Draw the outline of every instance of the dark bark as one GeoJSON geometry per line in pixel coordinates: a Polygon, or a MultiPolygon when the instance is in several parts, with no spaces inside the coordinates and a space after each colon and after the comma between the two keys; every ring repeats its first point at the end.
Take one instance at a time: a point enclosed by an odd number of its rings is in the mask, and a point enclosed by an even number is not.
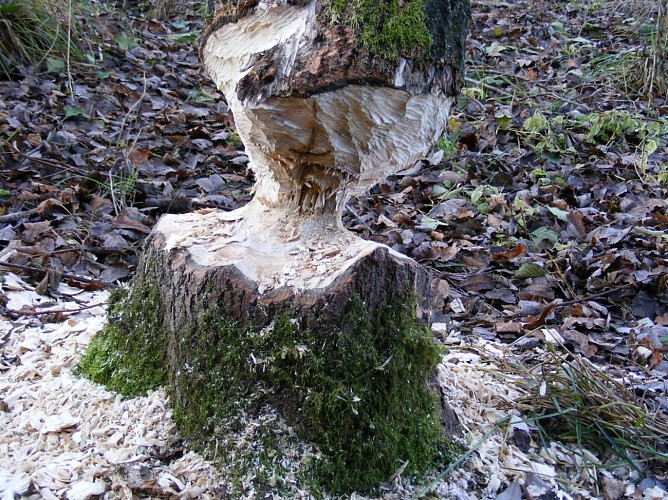
{"type": "MultiPolygon", "coordinates": [[[[343,12],[334,13],[333,2],[327,0],[287,1],[288,5],[302,7],[315,3],[315,33],[298,51],[295,61],[284,58],[281,50],[270,50],[252,56],[249,71],[239,83],[236,92],[241,100],[259,96],[268,97],[307,96],[352,84],[366,84],[406,89],[412,93],[441,92],[447,95],[457,95],[463,82],[464,44],[470,8],[468,0],[425,0],[421,2],[424,28],[432,40],[427,48],[413,45],[410,49],[379,46],[375,49],[360,42],[360,29],[352,24],[371,22],[360,13],[347,6],[343,12]],[[397,73],[402,75],[398,84],[397,73]]],[[[256,13],[258,2],[254,0],[245,2],[239,1],[217,0],[214,4],[214,14],[203,34],[201,48],[206,46],[211,35],[226,25],[251,17],[256,13]]],[[[379,32],[390,22],[379,17],[371,16],[376,24],[373,28],[379,32]]],[[[372,2],[363,2],[356,9],[372,8],[372,2]]],[[[396,8],[399,13],[408,6],[405,2],[396,8]]],[[[278,6],[281,2],[268,2],[278,6]]]]}
{"type": "Polygon", "coordinates": [[[291,317],[299,319],[304,328],[331,329],[341,324],[345,304],[354,296],[366,304],[368,313],[373,316],[378,308],[398,294],[414,299],[416,303],[415,318],[421,324],[428,324],[428,309],[430,298],[430,279],[428,271],[413,260],[399,256],[386,247],[380,246],[371,253],[356,261],[346,272],[327,287],[320,289],[300,290],[284,287],[259,293],[258,284],[250,280],[235,266],[202,266],[193,260],[187,248],[177,248],[164,252],[165,238],[160,232],[154,232],[148,240],[145,260],[153,261],[153,268],[157,270],[156,281],[161,283],[164,291],[166,319],[172,332],[176,332],[195,323],[198,316],[214,307],[224,312],[226,319],[244,327],[250,323],[256,328],[265,326],[279,314],[288,313],[291,317]]]}

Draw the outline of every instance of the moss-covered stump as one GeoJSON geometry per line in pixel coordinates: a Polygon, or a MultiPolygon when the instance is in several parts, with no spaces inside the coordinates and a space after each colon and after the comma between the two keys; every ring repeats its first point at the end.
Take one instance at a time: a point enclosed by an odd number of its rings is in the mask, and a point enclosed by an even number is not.
{"type": "MultiPolygon", "coordinates": [[[[277,0],[259,1],[214,0],[212,17],[204,31],[200,51],[203,66],[223,92],[257,179],[251,204],[230,213],[203,212],[162,218],[149,240],[141,265],[128,294],[113,305],[108,326],[94,341],[80,366],[92,378],[129,395],[167,383],[179,428],[193,446],[226,463],[256,470],[254,479],[267,489],[276,489],[294,471],[282,470],[292,453],[311,456],[310,464],[301,468],[301,486],[346,492],[372,489],[400,470],[406,475],[422,473],[442,455],[441,413],[427,382],[439,358],[439,349],[428,332],[429,274],[415,262],[383,246],[362,240],[345,230],[340,217],[350,195],[362,193],[383,178],[412,166],[426,156],[443,131],[462,80],[464,43],[469,0],[277,0]]],[[[238,486],[239,493],[254,482],[243,481],[238,486]]]]}
{"type": "Polygon", "coordinates": [[[251,247],[236,259],[235,243],[224,245],[224,253],[211,247],[221,240],[215,235],[225,227],[220,214],[208,213],[164,217],[150,237],[138,271],[128,291],[114,295],[108,326],[95,338],[80,364],[81,371],[96,381],[131,396],[162,385],[168,386],[178,427],[191,446],[222,463],[255,469],[256,487],[279,489],[284,447],[312,446],[311,459],[299,470],[301,487],[332,492],[366,491],[377,487],[407,462],[404,475],[416,475],[447,460],[437,399],[428,386],[441,352],[429,333],[422,307],[428,299],[428,274],[421,266],[383,246],[337,233],[328,241],[326,231],[299,251],[304,242],[275,244],[273,258],[251,247]],[[291,266],[298,272],[283,284],[266,279],[275,266],[285,270],[291,266]],[[240,445],[239,437],[248,431],[250,420],[265,422],[254,435],[260,442],[240,445]],[[296,274],[306,275],[312,265],[312,277],[297,283],[296,274]]]}

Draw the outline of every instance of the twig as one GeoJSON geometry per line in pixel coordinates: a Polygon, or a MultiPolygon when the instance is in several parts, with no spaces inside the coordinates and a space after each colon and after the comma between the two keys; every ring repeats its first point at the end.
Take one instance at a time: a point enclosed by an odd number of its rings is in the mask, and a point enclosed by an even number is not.
{"type": "MultiPolygon", "coordinates": [[[[63,172],[73,171],[80,175],[85,175],[84,171],[76,166],[66,165],[62,163],[52,161],[42,158],[34,157],[27,153],[21,151],[11,144],[7,145],[13,149],[12,151],[0,151],[0,155],[17,155],[25,159],[27,159],[35,163],[45,165],[57,169],[62,169],[63,172]]],[[[45,179],[55,175],[59,175],[60,171],[49,175],[41,176],[40,179],[45,179]]]]}
{"type": "Polygon", "coordinates": [[[138,99],[134,102],[125,115],[121,124],[121,126],[118,132],[118,136],[116,148],[120,149],[121,142],[125,129],[127,123],[130,116],[141,103],[146,96],[147,86],[147,81],[145,73],[144,76],[144,84],[142,93],[138,99]]]}
{"type": "MultiPolygon", "coordinates": [[[[125,209],[126,200],[125,199],[127,193],[129,181],[136,176],[139,168],[137,165],[133,174],[126,180],[124,173],[121,177],[119,195],[123,197],[117,200],[116,191],[116,183],[112,171],[109,171],[109,189],[115,213],[118,215],[125,209]]],[[[145,73],[144,76],[144,84],[141,96],[134,102],[125,115],[118,133],[116,149],[120,149],[122,139],[125,132],[125,128],[132,114],[140,105],[146,95],[147,87],[147,81],[145,73]]],[[[128,152],[132,150],[136,144],[143,128],[140,128],[135,137],[133,143],[126,148],[123,155],[125,163],[121,168],[121,172],[125,172],[128,162],[128,152]]]]}
{"type": "Polygon", "coordinates": [[[70,300],[75,302],[78,304],[84,304],[88,303],[84,300],[80,299],[75,295],[77,294],[69,294],[63,293],[56,291],[52,290],[48,293],[53,297],[63,298],[66,300],[70,300]]]}
{"type": "Polygon", "coordinates": [[[515,98],[516,96],[498,87],[473,79],[469,77],[465,77],[465,81],[469,83],[478,84],[483,86],[497,93],[511,98],[515,98]]]}
{"type": "Polygon", "coordinates": [[[579,303],[586,302],[590,300],[602,297],[607,295],[645,282],[651,279],[662,276],[668,274],[668,272],[663,271],[651,276],[646,277],[646,278],[632,283],[628,283],[609,289],[573,300],[560,302],[554,306],[557,308],[560,308],[565,306],[574,305],[579,303]]]}
{"type": "Polygon", "coordinates": [[[30,209],[28,210],[20,211],[3,215],[0,215],[0,223],[10,223],[19,221],[31,217],[35,213],[36,209],[30,209]]]}
{"type": "MultiPolygon", "coordinates": [[[[117,288],[116,284],[112,283],[66,273],[62,273],[62,277],[69,280],[77,281],[88,284],[96,285],[102,288],[117,288]]],[[[48,272],[48,269],[44,269],[40,268],[5,262],[0,262],[0,267],[5,267],[5,268],[44,274],[48,272]]]]}
{"type": "MultiPolygon", "coordinates": [[[[548,313],[561,308],[585,302],[605,296],[648,281],[651,279],[668,274],[668,272],[660,272],[654,275],[646,277],[647,278],[630,283],[623,284],[600,292],[575,299],[567,301],[562,301],[556,299],[547,304],[542,307],[540,312],[532,323],[539,319],[544,320],[548,313]]],[[[523,317],[526,315],[519,313],[514,314],[514,315],[506,317],[505,319],[518,319],[523,317]]]]}
{"type": "MultiPolygon", "coordinates": [[[[549,91],[539,94],[531,94],[532,97],[548,96],[584,109],[588,111],[593,109],[582,102],[578,102],[549,91]]],[[[471,83],[478,84],[491,90],[501,95],[512,98],[517,98],[517,94],[512,94],[496,86],[468,77],[465,77],[466,82],[471,83]]],[[[544,88],[543,84],[537,83],[535,84],[544,88]]]]}
{"type": "Polygon", "coordinates": [[[638,282],[632,283],[627,283],[607,290],[568,301],[560,302],[554,305],[555,308],[559,308],[572,305],[578,304],[583,302],[587,302],[594,299],[603,297],[610,294],[624,289],[629,288],[637,284],[638,282]]]}
{"type": "Polygon", "coordinates": [[[75,92],[71,70],[71,52],[72,36],[71,32],[72,24],[72,0],[69,0],[68,5],[68,13],[67,36],[66,59],[67,78],[67,82],[70,93],[70,96],[73,102],[75,97],[75,92]]]}
{"type": "Polygon", "coordinates": [[[97,307],[107,305],[107,301],[103,301],[95,304],[91,304],[74,309],[55,309],[40,311],[20,310],[8,309],[4,309],[4,314],[16,317],[25,316],[37,316],[53,314],[67,315],[74,314],[97,307]]]}

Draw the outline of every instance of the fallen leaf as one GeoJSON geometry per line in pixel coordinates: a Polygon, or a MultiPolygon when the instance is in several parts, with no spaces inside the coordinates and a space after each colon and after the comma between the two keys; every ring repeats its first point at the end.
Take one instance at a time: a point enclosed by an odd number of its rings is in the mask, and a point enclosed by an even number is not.
{"type": "Polygon", "coordinates": [[[140,165],[145,162],[149,159],[151,155],[150,151],[146,149],[136,148],[132,148],[127,155],[128,160],[129,160],[135,165],[140,165]]]}
{"type": "Polygon", "coordinates": [[[548,271],[541,266],[535,263],[528,262],[522,264],[518,270],[514,274],[515,278],[520,279],[533,278],[547,275],[548,271]]]}
{"type": "Polygon", "coordinates": [[[526,246],[521,243],[514,247],[506,250],[492,253],[492,260],[502,262],[511,260],[516,258],[522,255],[526,252],[526,246]]]}
{"type": "Polygon", "coordinates": [[[129,229],[141,232],[147,234],[151,233],[151,228],[139,221],[131,219],[128,217],[127,213],[124,212],[113,218],[112,223],[113,226],[118,228],[129,229]]]}
{"type": "Polygon", "coordinates": [[[583,239],[586,237],[586,230],[584,222],[585,218],[583,214],[575,210],[570,210],[567,215],[569,233],[570,232],[578,237],[578,238],[583,239]]]}
{"type": "Polygon", "coordinates": [[[524,324],[524,328],[528,330],[534,330],[546,324],[546,320],[549,315],[555,310],[560,301],[555,300],[542,307],[540,313],[536,316],[527,316],[524,324]]]}

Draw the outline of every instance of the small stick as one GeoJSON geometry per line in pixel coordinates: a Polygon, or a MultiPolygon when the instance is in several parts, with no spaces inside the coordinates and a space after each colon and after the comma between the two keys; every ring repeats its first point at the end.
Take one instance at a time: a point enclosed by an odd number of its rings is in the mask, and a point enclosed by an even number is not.
{"type": "MultiPolygon", "coordinates": [[[[68,279],[81,282],[83,283],[97,285],[103,288],[117,288],[116,284],[112,283],[66,273],[62,273],[62,277],[68,279]]],[[[43,269],[35,267],[5,262],[0,262],[0,266],[6,268],[24,271],[36,272],[44,274],[48,272],[48,269],[43,269]]]]}
{"type": "Polygon", "coordinates": [[[9,309],[4,309],[4,314],[5,314],[11,317],[32,316],[38,316],[52,314],[70,315],[100,306],[105,306],[108,302],[106,301],[101,302],[80,307],[76,309],[55,309],[40,311],[19,310],[9,309]]]}
{"type": "Polygon", "coordinates": [[[668,274],[668,272],[664,271],[632,283],[628,283],[615,287],[590,295],[568,301],[559,302],[555,307],[560,307],[572,305],[588,301],[593,299],[602,297],[615,292],[620,291],[626,288],[641,284],[648,281],[652,278],[659,277],[668,274]]]}
{"type": "Polygon", "coordinates": [[[26,219],[30,217],[35,213],[36,209],[30,209],[28,210],[20,211],[7,214],[3,215],[0,215],[0,223],[11,223],[26,219]]]}

